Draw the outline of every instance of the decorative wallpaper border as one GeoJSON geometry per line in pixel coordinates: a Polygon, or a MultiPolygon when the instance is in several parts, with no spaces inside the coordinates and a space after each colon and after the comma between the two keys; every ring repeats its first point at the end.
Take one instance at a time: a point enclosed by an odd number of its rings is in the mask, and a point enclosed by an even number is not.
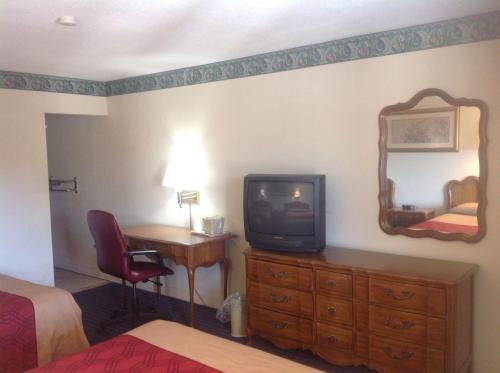
{"type": "Polygon", "coordinates": [[[252,76],[316,66],[422,50],[495,39],[500,39],[500,11],[471,16],[353,37],[269,53],[198,66],[105,82],[92,81],[41,75],[0,71],[0,88],[6,88],[100,96],[112,96],[170,88],[252,76]]]}
{"type": "Polygon", "coordinates": [[[97,96],[107,96],[107,83],[103,82],[79,79],[43,75],[4,71],[0,71],[0,88],[50,92],[97,96]]]}

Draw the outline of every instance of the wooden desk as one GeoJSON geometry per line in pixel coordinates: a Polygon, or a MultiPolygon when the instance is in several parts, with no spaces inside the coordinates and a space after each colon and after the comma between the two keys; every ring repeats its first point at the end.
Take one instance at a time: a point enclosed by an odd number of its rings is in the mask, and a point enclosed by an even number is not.
{"type": "Polygon", "coordinates": [[[162,225],[145,225],[125,228],[122,232],[128,242],[129,246],[135,250],[142,250],[153,249],[157,250],[163,258],[167,258],[173,260],[176,265],[184,265],[187,269],[189,284],[190,310],[189,325],[194,327],[194,275],[197,267],[209,267],[219,262],[224,273],[224,300],[227,296],[227,285],[229,266],[229,260],[225,255],[225,242],[234,236],[229,233],[215,237],[208,237],[192,234],[189,230],[185,228],[162,225]]]}

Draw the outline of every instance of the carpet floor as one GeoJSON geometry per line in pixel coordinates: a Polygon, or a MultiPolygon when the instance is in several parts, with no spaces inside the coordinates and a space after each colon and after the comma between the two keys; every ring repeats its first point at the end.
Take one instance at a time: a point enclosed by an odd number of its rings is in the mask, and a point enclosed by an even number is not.
{"type": "MultiPolygon", "coordinates": [[[[121,298],[121,284],[110,283],[105,285],[72,294],[82,310],[82,317],[85,332],[91,345],[99,343],[128,331],[134,327],[130,322],[106,328],[104,332],[99,333],[98,328],[101,322],[108,319],[113,311],[119,306],[121,298]]],[[[367,373],[372,371],[363,367],[340,367],[332,365],[317,357],[308,351],[296,350],[282,350],[261,338],[255,337],[254,342],[255,347],[265,351],[323,371],[339,373],[367,373]]],[[[233,338],[230,334],[230,325],[220,323],[215,316],[216,309],[200,305],[195,305],[196,327],[204,332],[240,343],[246,343],[246,338],[233,338]]],[[[155,308],[160,312],[166,312],[172,316],[172,321],[187,325],[189,312],[189,303],[178,299],[162,296],[160,301],[155,308]]],[[[156,294],[138,289],[138,296],[142,305],[152,304],[156,302],[156,294]]]]}

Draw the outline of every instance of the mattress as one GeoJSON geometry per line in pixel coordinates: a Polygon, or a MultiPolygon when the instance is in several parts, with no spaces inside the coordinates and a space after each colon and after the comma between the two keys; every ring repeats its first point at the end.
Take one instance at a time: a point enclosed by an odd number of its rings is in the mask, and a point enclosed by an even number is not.
{"type": "Polygon", "coordinates": [[[247,346],[211,335],[195,329],[177,323],[157,320],[141,326],[123,335],[111,339],[88,349],[51,363],[33,371],[38,373],[49,372],[63,372],[69,369],[73,372],[109,372],[128,371],[132,370],[144,372],[209,372],[268,373],[319,372],[316,370],[247,346]]]}
{"type": "Polygon", "coordinates": [[[469,235],[475,235],[478,231],[478,227],[477,216],[452,213],[446,213],[436,217],[409,227],[410,229],[419,230],[429,230],[438,231],[444,233],[463,233],[469,235]]]}
{"type": "MultiPolygon", "coordinates": [[[[39,285],[0,274],[0,291],[5,299],[10,299],[18,302],[16,306],[11,308],[11,312],[7,314],[0,324],[0,332],[13,344],[18,342],[7,334],[14,332],[18,334],[34,334],[36,341],[36,364],[40,366],[53,360],[84,349],[88,347],[88,342],[83,329],[80,309],[69,292],[57,288],[39,285]],[[17,316],[22,313],[23,321],[17,316]]],[[[2,343],[2,359],[13,359],[17,357],[6,351],[11,347],[2,343]]],[[[26,360],[32,353],[29,348],[24,347],[26,360]]],[[[31,343],[27,338],[24,343],[27,347],[31,343]]],[[[13,367],[16,365],[6,361],[13,367]]]]}

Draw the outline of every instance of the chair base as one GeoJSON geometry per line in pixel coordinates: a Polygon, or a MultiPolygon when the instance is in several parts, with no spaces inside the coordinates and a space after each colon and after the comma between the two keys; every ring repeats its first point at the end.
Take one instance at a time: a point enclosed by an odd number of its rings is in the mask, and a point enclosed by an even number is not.
{"type": "Polygon", "coordinates": [[[133,289],[133,296],[131,300],[131,307],[118,309],[114,309],[109,319],[101,322],[97,331],[101,333],[108,327],[122,323],[129,322],[133,324],[133,326],[138,326],[143,321],[150,321],[158,319],[168,320],[172,319],[171,315],[164,313],[156,312],[154,305],[150,305],[140,308],[136,292],[136,283],[132,283],[133,289]]]}
{"type": "Polygon", "coordinates": [[[108,327],[124,323],[131,323],[134,327],[140,325],[144,321],[150,321],[160,319],[169,321],[173,319],[171,316],[167,314],[154,312],[140,312],[139,317],[133,313],[129,313],[113,318],[107,320],[102,322],[101,323],[97,331],[101,334],[108,327]]]}

